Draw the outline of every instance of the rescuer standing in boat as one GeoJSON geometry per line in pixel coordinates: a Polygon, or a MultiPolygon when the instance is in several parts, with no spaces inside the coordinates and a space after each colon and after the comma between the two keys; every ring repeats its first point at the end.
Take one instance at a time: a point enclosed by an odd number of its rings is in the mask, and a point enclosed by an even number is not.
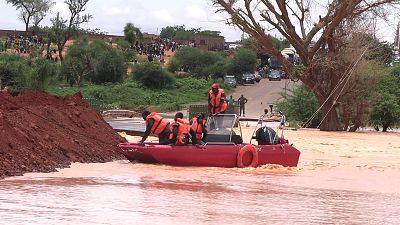
{"type": "Polygon", "coordinates": [[[170,134],[169,139],[171,144],[178,145],[184,145],[188,143],[189,141],[190,125],[188,121],[184,119],[183,118],[183,112],[179,112],[175,114],[174,122],[171,123],[170,130],[170,134]]]}
{"type": "MultiPolygon", "coordinates": [[[[207,133],[206,126],[206,122],[207,122],[203,113],[199,113],[196,117],[192,118],[190,122],[191,128],[191,132],[192,138],[194,135],[197,142],[203,141],[201,142],[205,143],[206,141],[207,133]]],[[[193,138],[192,141],[193,143],[193,138]]]]}
{"type": "Polygon", "coordinates": [[[226,97],[223,89],[220,89],[220,88],[219,84],[213,84],[211,90],[209,91],[208,102],[208,108],[209,114],[216,114],[223,113],[226,111],[227,107],[226,97]]]}
{"type": "Polygon", "coordinates": [[[149,111],[144,111],[142,114],[143,119],[146,121],[146,130],[143,137],[142,138],[139,142],[139,143],[143,143],[147,138],[150,134],[153,134],[159,138],[159,144],[164,145],[168,145],[169,143],[170,127],[170,123],[162,117],[156,113],[154,112],[150,113],[149,111]]]}

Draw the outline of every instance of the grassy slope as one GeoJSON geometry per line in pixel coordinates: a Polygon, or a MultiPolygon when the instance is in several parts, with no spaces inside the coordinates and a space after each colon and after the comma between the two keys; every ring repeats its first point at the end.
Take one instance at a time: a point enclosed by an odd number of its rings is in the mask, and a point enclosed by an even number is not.
{"type": "MultiPolygon", "coordinates": [[[[51,87],[47,90],[53,94],[61,96],[81,91],[84,97],[100,99],[111,108],[137,109],[141,107],[150,105],[157,106],[162,110],[177,110],[184,104],[208,100],[207,99],[207,94],[212,83],[213,82],[200,79],[188,78],[177,78],[176,81],[175,88],[171,89],[153,90],[145,88],[136,82],[134,81],[127,81],[120,84],[98,85],[88,85],[81,87],[65,88],[55,87],[51,87]]],[[[230,88],[226,91],[229,92],[230,88]]]]}

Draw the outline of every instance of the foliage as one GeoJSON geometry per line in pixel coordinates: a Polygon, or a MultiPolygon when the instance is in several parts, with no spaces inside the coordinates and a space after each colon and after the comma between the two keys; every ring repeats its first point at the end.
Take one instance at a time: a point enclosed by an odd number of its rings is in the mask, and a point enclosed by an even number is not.
{"type": "Polygon", "coordinates": [[[168,27],[163,27],[161,30],[160,34],[160,38],[164,39],[168,39],[172,40],[172,39],[175,35],[176,34],[176,30],[178,30],[178,26],[166,26],[168,27]]]}
{"type": "Polygon", "coordinates": [[[353,34],[353,39],[357,39],[360,43],[361,41],[363,46],[368,46],[369,51],[367,53],[366,59],[373,61],[375,61],[382,64],[388,65],[393,61],[394,53],[394,48],[393,44],[389,43],[386,41],[382,42],[372,35],[367,33],[360,32],[358,33],[353,34]]]}
{"type": "Polygon", "coordinates": [[[22,89],[27,82],[27,78],[31,75],[31,66],[26,59],[17,55],[0,54],[0,79],[3,87],[7,86],[14,90],[18,90],[22,89]]]}
{"type": "Polygon", "coordinates": [[[133,48],[134,45],[137,40],[141,40],[143,37],[143,35],[139,28],[134,26],[135,25],[131,23],[127,23],[124,28],[124,32],[125,40],[130,43],[131,46],[129,47],[133,48]]]}
{"type": "Polygon", "coordinates": [[[124,58],[126,62],[132,62],[136,60],[137,60],[137,52],[129,46],[131,46],[131,44],[129,42],[123,39],[119,39],[118,41],[117,39],[117,45],[118,49],[120,49],[123,53],[124,58]]]}
{"type": "Polygon", "coordinates": [[[206,66],[202,71],[202,74],[209,74],[213,80],[223,79],[227,73],[227,71],[228,65],[227,60],[222,59],[218,61],[211,65],[206,66]]]}
{"type": "Polygon", "coordinates": [[[59,66],[46,60],[42,58],[38,58],[34,60],[29,59],[15,55],[10,55],[0,55],[0,77],[2,85],[10,87],[13,91],[18,92],[23,89],[44,90],[47,86],[50,80],[56,78],[58,74],[59,66]]]}
{"type": "Polygon", "coordinates": [[[182,65],[180,63],[176,58],[177,57],[174,57],[170,59],[168,66],[168,71],[172,72],[173,73],[180,70],[182,65]]]}
{"type": "Polygon", "coordinates": [[[29,89],[36,90],[45,90],[47,87],[51,78],[55,78],[58,76],[59,70],[59,65],[54,63],[52,63],[47,60],[43,58],[39,58],[34,61],[31,75],[28,80],[29,80],[28,84],[25,86],[29,89]]]}
{"type": "Polygon", "coordinates": [[[172,74],[168,71],[164,69],[158,64],[150,62],[140,64],[135,67],[133,74],[133,78],[141,83],[146,87],[153,89],[161,89],[171,87],[175,82],[175,81],[172,74]]]}
{"type": "MultiPolygon", "coordinates": [[[[200,49],[194,48],[181,48],[175,55],[175,60],[178,62],[174,62],[173,66],[181,68],[186,72],[190,72],[194,77],[208,78],[214,74],[213,67],[219,61],[223,60],[223,57],[219,53],[206,51],[200,49]]],[[[227,73],[224,71],[216,71],[219,73],[227,73]]]]}
{"type": "Polygon", "coordinates": [[[134,109],[143,108],[143,106],[155,105],[160,107],[160,110],[178,110],[182,105],[194,102],[204,101],[207,97],[208,92],[212,82],[201,79],[187,78],[176,79],[175,85],[168,89],[150,89],[145,87],[137,81],[126,81],[121,83],[102,85],[84,85],[80,87],[62,88],[54,86],[49,87],[48,91],[53,94],[61,96],[74,93],[81,91],[84,97],[89,98],[93,98],[101,100],[107,105],[115,108],[134,109]]]}
{"type": "Polygon", "coordinates": [[[62,73],[66,78],[68,82],[72,85],[76,84],[80,85],[84,80],[99,84],[110,82],[121,82],[126,71],[126,67],[124,63],[124,59],[123,54],[120,50],[112,48],[111,46],[102,41],[97,41],[89,42],[88,39],[83,39],[74,43],[69,49],[69,53],[66,57],[65,61],[62,65],[62,73]]]}
{"type": "Polygon", "coordinates": [[[169,26],[162,28],[160,34],[160,38],[164,39],[175,40],[180,40],[191,41],[194,39],[194,35],[197,34],[212,36],[219,36],[220,32],[219,31],[215,31],[207,30],[201,31],[201,28],[196,28],[186,29],[184,25],[179,26],[175,25],[176,26],[169,26]]]}
{"type": "Polygon", "coordinates": [[[177,31],[173,39],[174,40],[183,40],[190,41],[194,39],[194,33],[190,31],[177,31]]]}
{"type": "MultiPolygon", "coordinates": [[[[287,94],[283,93],[282,94],[283,99],[277,103],[277,109],[285,113],[289,122],[296,122],[296,123],[300,122],[302,125],[306,123],[318,109],[319,107],[317,100],[311,91],[309,91],[304,85],[297,87],[296,86],[293,90],[289,90],[287,94]]],[[[321,120],[320,113],[309,123],[309,126],[314,128],[318,126],[321,120]]]]}
{"type": "Polygon", "coordinates": [[[250,73],[254,72],[256,65],[257,61],[257,57],[255,52],[253,50],[244,48],[240,48],[236,51],[235,55],[230,63],[229,62],[228,69],[228,73],[231,74],[237,75],[241,75],[248,72],[250,73]]]}
{"type": "Polygon", "coordinates": [[[398,66],[390,69],[390,71],[381,75],[379,82],[379,89],[375,97],[374,102],[374,106],[373,111],[370,117],[370,123],[374,126],[378,127],[381,126],[383,127],[383,131],[387,131],[388,128],[393,126],[400,125],[400,75],[400,67],[398,66]]]}
{"type": "Polygon", "coordinates": [[[219,31],[206,30],[198,32],[198,34],[202,35],[211,36],[215,36],[213,37],[217,36],[216,37],[220,36],[221,32],[219,31]]]}

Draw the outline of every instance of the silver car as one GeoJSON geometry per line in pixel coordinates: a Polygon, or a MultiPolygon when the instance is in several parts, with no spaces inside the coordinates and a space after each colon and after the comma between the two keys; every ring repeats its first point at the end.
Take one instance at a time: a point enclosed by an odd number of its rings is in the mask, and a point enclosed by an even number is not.
{"type": "Polygon", "coordinates": [[[271,81],[276,80],[276,81],[280,81],[281,79],[281,72],[278,70],[271,70],[268,76],[270,82],[271,81]]]}
{"type": "Polygon", "coordinates": [[[224,84],[227,86],[235,87],[236,89],[237,84],[237,80],[235,76],[226,76],[224,80],[224,84]]]}

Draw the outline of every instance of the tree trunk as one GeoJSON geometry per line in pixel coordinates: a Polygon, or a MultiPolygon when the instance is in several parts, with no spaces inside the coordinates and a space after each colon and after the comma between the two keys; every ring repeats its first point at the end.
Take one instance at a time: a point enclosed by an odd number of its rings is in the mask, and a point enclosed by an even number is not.
{"type": "Polygon", "coordinates": [[[387,132],[387,131],[389,127],[389,125],[387,124],[383,124],[383,132],[387,132]]]}
{"type": "Polygon", "coordinates": [[[62,55],[63,50],[59,48],[58,50],[59,54],[59,58],[61,63],[63,62],[63,53],[62,55]]]}
{"type": "Polygon", "coordinates": [[[47,41],[46,54],[47,52],[46,57],[48,57],[51,53],[50,52],[51,40],[49,39],[48,43],[47,41]]]}
{"type": "MultiPolygon", "coordinates": [[[[29,30],[30,16],[28,16],[25,21],[26,29],[25,28],[26,34],[29,30]]],[[[28,35],[27,33],[26,35],[28,35]]]]}
{"type": "MultiPolygon", "coordinates": [[[[322,119],[324,119],[321,123],[320,130],[323,131],[343,131],[343,127],[341,123],[340,124],[340,120],[337,109],[338,105],[337,104],[332,107],[333,103],[334,102],[330,99],[325,104],[321,110],[322,119]]],[[[326,99],[323,99],[319,100],[320,105],[322,105],[325,100],[326,99]]]]}

